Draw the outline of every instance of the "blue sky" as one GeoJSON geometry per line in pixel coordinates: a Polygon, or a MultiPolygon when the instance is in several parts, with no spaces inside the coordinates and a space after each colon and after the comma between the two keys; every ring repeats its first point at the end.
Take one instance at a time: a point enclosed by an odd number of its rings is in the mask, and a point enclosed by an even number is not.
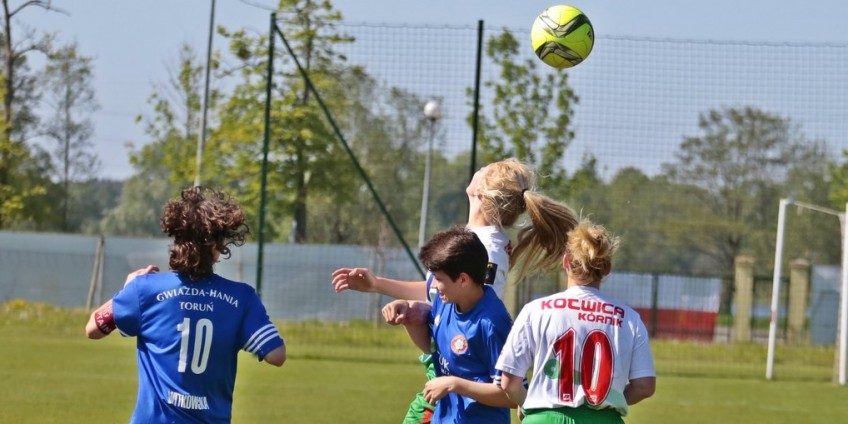
{"type": "MultiPolygon", "coordinates": [[[[77,41],[83,54],[94,57],[95,85],[101,109],[94,114],[96,152],[103,163],[101,177],[123,179],[133,174],[127,160],[126,143],[142,144],[145,140],[141,126],[135,122],[136,115],[149,111],[146,102],[154,83],[161,83],[167,79],[166,65],[174,62],[180,45],[187,42],[201,52],[205,51],[211,0],[52,0],[69,14],[52,13],[33,8],[19,15],[19,21],[36,30],[56,32],[60,41],[77,41]]],[[[725,41],[774,42],[848,43],[848,31],[845,27],[848,16],[848,2],[837,0],[810,0],[803,2],[752,0],[715,0],[708,2],[669,0],[624,1],[620,0],[573,0],[568,3],[583,10],[590,18],[598,35],[725,41]]],[[[334,4],[349,22],[430,25],[474,25],[482,18],[488,28],[499,27],[519,28],[529,27],[536,15],[547,7],[557,3],[550,0],[475,1],[465,0],[413,2],[400,0],[335,0],[334,4]]],[[[267,32],[269,12],[278,2],[269,0],[217,0],[216,23],[232,29],[245,28],[258,32],[267,32]]],[[[224,47],[222,38],[215,37],[215,48],[224,47]]]]}

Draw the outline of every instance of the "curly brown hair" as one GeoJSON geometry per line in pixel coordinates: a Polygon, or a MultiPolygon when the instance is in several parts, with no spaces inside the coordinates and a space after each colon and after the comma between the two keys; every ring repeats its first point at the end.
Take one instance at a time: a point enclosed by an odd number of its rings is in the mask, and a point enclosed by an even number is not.
{"type": "Polygon", "coordinates": [[[176,272],[187,276],[192,282],[212,274],[215,260],[214,251],[227,258],[231,255],[229,245],[242,246],[250,229],[245,222],[245,213],[233,199],[219,191],[195,187],[182,190],[180,197],[171,200],[165,205],[161,222],[162,231],[174,239],[170,249],[169,268],[176,272]]]}

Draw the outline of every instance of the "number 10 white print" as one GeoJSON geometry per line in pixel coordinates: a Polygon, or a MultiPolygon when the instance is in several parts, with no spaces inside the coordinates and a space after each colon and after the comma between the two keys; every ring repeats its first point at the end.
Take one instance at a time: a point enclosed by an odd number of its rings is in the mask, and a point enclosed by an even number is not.
{"type": "MultiPolygon", "coordinates": [[[[191,367],[191,371],[196,374],[201,374],[206,370],[212,341],[213,325],[209,319],[204,318],[197,321],[195,329],[194,348],[192,354],[191,367]]],[[[188,355],[189,341],[191,330],[191,322],[190,318],[184,318],[183,322],[177,325],[177,331],[181,331],[181,338],[178,371],[182,373],[186,372],[186,360],[188,355]]]]}
{"type": "Polygon", "coordinates": [[[559,399],[564,402],[573,402],[578,383],[582,387],[588,403],[593,406],[601,404],[606,398],[612,385],[613,355],[611,344],[608,337],[603,331],[595,330],[587,335],[580,349],[581,354],[579,358],[574,358],[578,347],[574,329],[570,328],[554,342],[553,349],[560,362],[559,383],[559,399]],[[580,382],[574,382],[574,370],[578,366],[580,370],[580,382]]]}

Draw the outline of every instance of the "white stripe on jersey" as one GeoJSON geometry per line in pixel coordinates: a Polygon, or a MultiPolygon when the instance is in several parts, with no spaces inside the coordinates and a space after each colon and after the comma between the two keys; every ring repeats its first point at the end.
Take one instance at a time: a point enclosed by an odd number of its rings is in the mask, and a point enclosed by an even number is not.
{"type": "Polygon", "coordinates": [[[272,324],[268,324],[255,331],[250,338],[246,343],[243,349],[251,352],[255,350],[256,344],[256,340],[262,337],[265,337],[269,332],[273,333],[277,333],[276,327],[272,324]]]}
{"type": "Polygon", "coordinates": [[[255,354],[261,349],[261,347],[265,344],[270,341],[280,336],[277,331],[272,331],[274,332],[270,332],[262,338],[257,340],[254,347],[248,351],[255,354]]]}

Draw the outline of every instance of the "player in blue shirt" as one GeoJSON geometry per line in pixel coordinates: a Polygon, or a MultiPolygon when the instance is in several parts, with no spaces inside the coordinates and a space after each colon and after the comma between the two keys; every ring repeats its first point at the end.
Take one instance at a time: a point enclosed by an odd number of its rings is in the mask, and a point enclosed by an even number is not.
{"type": "Polygon", "coordinates": [[[509,407],[516,407],[499,388],[500,374],[494,367],[512,324],[511,317],[492,287],[485,284],[488,258],[486,249],[476,234],[466,228],[454,228],[436,234],[420,249],[419,258],[433,276],[428,282],[437,293],[431,305],[417,301],[395,300],[384,307],[383,314],[387,322],[394,325],[403,324],[413,342],[425,353],[432,353],[437,377],[425,383],[424,399],[435,406],[432,423],[465,423],[508,424],[510,420],[509,407]],[[426,322],[412,318],[417,315],[409,313],[422,307],[431,309],[426,322]]]}
{"type": "MultiPolygon", "coordinates": [[[[566,234],[578,223],[577,215],[565,204],[555,201],[536,190],[537,172],[513,157],[490,164],[478,170],[466,188],[469,204],[469,212],[466,227],[478,236],[488,251],[490,266],[486,282],[502,298],[510,270],[517,271],[512,274],[515,281],[532,274],[558,270],[565,250],[566,234]],[[516,245],[512,243],[506,233],[507,228],[517,229],[516,245]],[[522,224],[521,215],[528,218],[522,224]]],[[[428,280],[430,276],[418,281],[404,281],[374,275],[366,268],[346,268],[338,268],[332,275],[332,285],[337,293],[348,290],[379,293],[397,299],[432,300],[428,280]]],[[[433,407],[423,399],[423,392],[419,392],[412,401],[403,420],[403,424],[429,424],[433,413],[433,407]]],[[[427,380],[435,377],[433,362],[429,355],[423,354],[420,359],[426,370],[427,380]]]]}
{"type": "Polygon", "coordinates": [[[170,248],[169,273],[158,273],[158,267],[150,266],[130,274],[124,287],[112,299],[92,313],[86,329],[89,338],[103,338],[116,328],[123,334],[137,338],[138,398],[130,423],[230,423],[233,393],[236,375],[238,351],[243,349],[272,365],[281,366],[287,357],[285,345],[254,289],[247,284],[228,280],[213,273],[213,265],[221,256],[230,257],[230,245],[242,246],[248,231],[243,210],[223,193],[194,188],[183,190],[180,198],[168,201],[161,222],[163,231],[174,239],[170,248]]]}

